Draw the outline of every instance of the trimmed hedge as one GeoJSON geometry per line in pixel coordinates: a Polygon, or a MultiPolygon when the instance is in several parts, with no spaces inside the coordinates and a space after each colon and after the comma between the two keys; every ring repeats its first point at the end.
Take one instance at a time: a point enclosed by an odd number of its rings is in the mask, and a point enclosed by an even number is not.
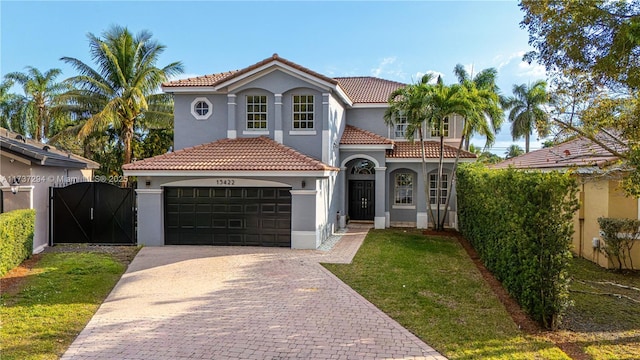
{"type": "Polygon", "coordinates": [[[568,283],[568,270],[573,229],[573,214],[578,208],[576,180],[569,173],[549,172],[524,172],[513,169],[501,170],[489,170],[481,163],[461,165],[457,171],[457,194],[460,231],[476,249],[485,265],[502,283],[505,288],[533,318],[547,328],[555,329],[559,324],[562,315],[569,304],[568,283]]]}
{"type": "Polygon", "coordinates": [[[7,272],[17,266],[24,260],[30,257],[33,251],[33,242],[35,222],[35,210],[31,209],[22,209],[0,214],[0,276],[4,276],[7,272]]]}

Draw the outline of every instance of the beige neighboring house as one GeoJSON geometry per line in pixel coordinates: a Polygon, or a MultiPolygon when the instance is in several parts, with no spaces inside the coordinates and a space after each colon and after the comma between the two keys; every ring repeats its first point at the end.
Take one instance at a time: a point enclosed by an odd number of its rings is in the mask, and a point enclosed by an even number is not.
{"type": "MultiPolygon", "coordinates": [[[[544,171],[563,171],[572,170],[578,176],[580,209],[575,215],[574,220],[573,250],[575,254],[592,261],[606,268],[618,267],[616,263],[606,257],[598,248],[603,240],[600,234],[600,229],[597,219],[601,217],[640,219],[640,199],[626,196],[621,188],[621,179],[623,172],[619,165],[618,158],[600,146],[585,138],[577,138],[555,146],[538,150],[494,164],[492,168],[504,168],[513,167],[519,169],[532,169],[544,171]]],[[[633,264],[640,264],[640,244],[635,244],[632,253],[633,264]]]]}
{"type": "Polygon", "coordinates": [[[72,183],[92,180],[94,171],[99,168],[99,164],[85,158],[59,150],[51,146],[25,138],[19,134],[0,127],[0,187],[1,191],[0,204],[0,212],[6,212],[18,209],[36,209],[36,219],[33,249],[34,254],[40,252],[49,244],[49,188],[65,186],[72,183]]]}

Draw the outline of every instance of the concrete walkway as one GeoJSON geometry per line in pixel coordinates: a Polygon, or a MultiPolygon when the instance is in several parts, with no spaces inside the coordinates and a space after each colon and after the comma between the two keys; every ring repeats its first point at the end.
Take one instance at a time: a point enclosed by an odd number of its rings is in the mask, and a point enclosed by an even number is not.
{"type": "Polygon", "coordinates": [[[350,263],[370,227],[365,225],[352,225],[331,251],[283,249],[279,248],[183,246],[145,247],[140,251],[119,282],[86,327],[63,356],[62,360],[81,359],[133,359],[137,360],[192,359],[446,359],[379,310],[321,266],[320,262],[350,263]]]}

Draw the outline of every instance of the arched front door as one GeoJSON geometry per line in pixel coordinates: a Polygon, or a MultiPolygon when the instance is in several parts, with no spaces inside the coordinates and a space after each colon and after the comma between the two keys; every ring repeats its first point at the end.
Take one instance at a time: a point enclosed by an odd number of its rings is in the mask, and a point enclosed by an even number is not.
{"type": "Polygon", "coordinates": [[[352,162],[349,171],[349,177],[348,181],[349,185],[349,216],[351,220],[374,220],[375,212],[375,165],[370,160],[362,159],[357,159],[352,162]]]}

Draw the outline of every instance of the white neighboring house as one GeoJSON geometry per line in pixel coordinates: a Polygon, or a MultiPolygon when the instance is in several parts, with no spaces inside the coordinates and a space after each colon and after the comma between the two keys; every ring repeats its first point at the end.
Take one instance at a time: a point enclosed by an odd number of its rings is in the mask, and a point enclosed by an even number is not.
{"type": "Polygon", "coordinates": [[[49,244],[49,188],[64,186],[75,182],[92,180],[95,169],[99,169],[99,164],[88,159],[59,150],[51,146],[25,138],[19,134],[0,127],[0,187],[1,191],[0,204],[0,212],[6,212],[18,209],[36,209],[36,218],[33,250],[34,254],[40,252],[49,244]]]}

